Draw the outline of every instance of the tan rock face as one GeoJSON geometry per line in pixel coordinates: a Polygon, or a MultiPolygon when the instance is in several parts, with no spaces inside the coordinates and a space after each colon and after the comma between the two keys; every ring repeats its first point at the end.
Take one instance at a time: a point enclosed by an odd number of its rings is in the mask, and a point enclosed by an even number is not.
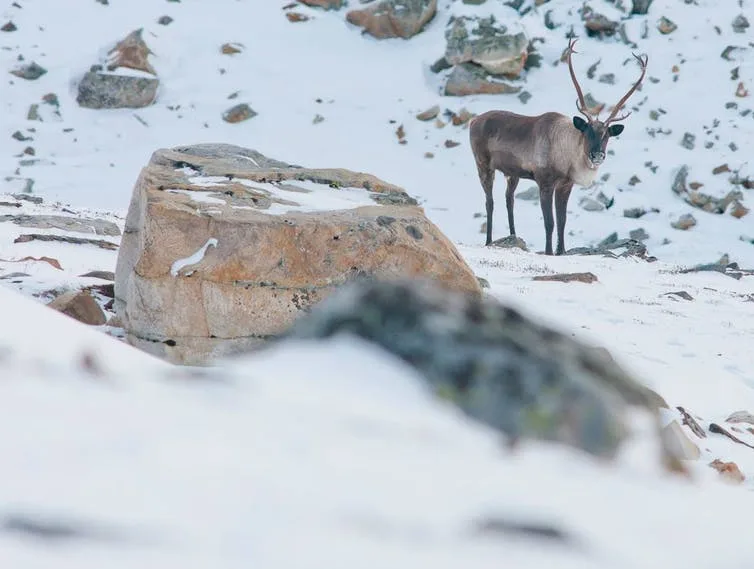
{"type": "Polygon", "coordinates": [[[425,216],[422,209],[401,189],[369,175],[340,169],[308,169],[271,160],[254,151],[228,145],[201,145],[178,149],[156,151],[136,182],[116,267],[115,307],[132,343],[177,363],[202,364],[215,357],[246,350],[287,328],[300,312],[328,295],[334,288],[358,275],[420,275],[432,277],[454,289],[480,292],[478,282],[451,242],[425,216]]]}
{"type": "Polygon", "coordinates": [[[437,8],[437,0],[382,0],[362,9],[349,11],[346,15],[347,22],[365,29],[364,31],[379,39],[396,38],[407,39],[419,33],[428,22],[435,16],[437,8]]]}

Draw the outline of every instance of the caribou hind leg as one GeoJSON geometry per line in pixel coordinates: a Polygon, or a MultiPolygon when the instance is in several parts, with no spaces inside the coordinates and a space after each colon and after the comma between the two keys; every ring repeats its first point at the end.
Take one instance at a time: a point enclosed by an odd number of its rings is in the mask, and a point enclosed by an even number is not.
{"type": "Polygon", "coordinates": [[[554,227],[553,210],[553,193],[554,187],[550,184],[538,184],[540,187],[540,199],[544,222],[546,243],[545,248],[545,255],[553,255],[552,240],[554,227]]]}
{"type": "Polygon", "coordinates": [[[555,204],[557,227],[557,234],[558,240],[556,252],[557,255],[561,255],[565,254],[564,231],[566,223],[567,211],[567,205],[573,185],[567,182],[557,188],[555,192],[555,204]]]}
{"type": "Polygon", "coordinates": [[[495,170],[490,165],[488,161],[481,162],[477,161],[477,165],[480,181],[486,197],[486,212],[487,216],[486,231],[486,245],[490,245],[492,241],[492,220],[494,208],[493,191],[493,187],[495,174],[495,170]]]}
{"type": "Polygon", "coordinates": [[[514,219],[514,193],[519,182],[519,178],[514,176],[507,176],[506,203],[508,218],[509,230],[511,237],[516,235],[514,219]]]}

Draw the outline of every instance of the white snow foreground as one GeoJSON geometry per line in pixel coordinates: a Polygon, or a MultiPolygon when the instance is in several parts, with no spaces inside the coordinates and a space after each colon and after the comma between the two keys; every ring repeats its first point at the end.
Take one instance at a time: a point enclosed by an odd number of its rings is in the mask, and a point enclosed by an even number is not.
{"type": "Polygon", "coordinates": [[[671,477],[657,472],[655,448],[645,440],[638,440],[617,465],[600,464],[578,451],[552,445],[528,443],[511,453],[498,435],[430,396],[410,369],[366,344],[345,337],[323,344],[291,344],[231,361],[222,369],[196,371],[173,368],[1,287],[0,306],[4,314],[25,318],[15,336],[3,329],[0,365],[0,415],[4,423],[0,440],[0,566],[11,568],[223,568],[298,569],[512,567],[521,568],[732,569],[750,567],[754,549],[745,517],[749,511],[740,489],[671,477]],[[485,525],[533,525],[544,532],[479,531],[485,525]],[[77,366],[83,350],[93,353],[94,365],[77,366]]]}

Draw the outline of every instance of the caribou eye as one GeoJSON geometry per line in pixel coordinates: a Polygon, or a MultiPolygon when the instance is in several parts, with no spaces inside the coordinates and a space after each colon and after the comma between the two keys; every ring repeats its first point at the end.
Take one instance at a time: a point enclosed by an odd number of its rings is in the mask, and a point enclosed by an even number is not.
{"type": "Polygon", "coordinates": [[[584,119],[578,116],[574,116],[573,119],[573,124],[575,128],[582,132],[586,131],[589,125],[588,124],[584,119]]]}
{"type": "Polygon", "coordinates": [[[610,136],[617,136],[621,134],[624,129],[624,125],[620,124],[615,124],[617,125],[611,125],[608,129],[610,136]]]}

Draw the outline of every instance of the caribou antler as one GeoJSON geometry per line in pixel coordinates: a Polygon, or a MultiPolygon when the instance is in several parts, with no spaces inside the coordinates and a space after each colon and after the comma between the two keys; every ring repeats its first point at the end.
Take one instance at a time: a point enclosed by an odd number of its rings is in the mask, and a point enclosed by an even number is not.
{"type": "Polygon", "coordinates": [[[646,71],[648,60],[648,55],[644,54],[643,58],[632,53],[633,57],[636,58],[640,65],[642,70],[641,74],[638,80],[626,94],[614,107],[605,122],[606,125],[610,123],[623,120],[631,114],[631,111],[617,118],[615,116],[621,109],[629,98],[639,86],[642,82],[646,71]]]}
{"type": "Polygon", "coordinates": [[[578,111],[591,120],[593,115],[589,111],[579,84],[575,75],[574,68],[573,70],[571,55],[576,52],[572,49],[577,40],[572,38],[569,42],[568,51],[568,57],[567,57],[570,75],[574,84],[578,97],[576,104],[578,111]]]}

